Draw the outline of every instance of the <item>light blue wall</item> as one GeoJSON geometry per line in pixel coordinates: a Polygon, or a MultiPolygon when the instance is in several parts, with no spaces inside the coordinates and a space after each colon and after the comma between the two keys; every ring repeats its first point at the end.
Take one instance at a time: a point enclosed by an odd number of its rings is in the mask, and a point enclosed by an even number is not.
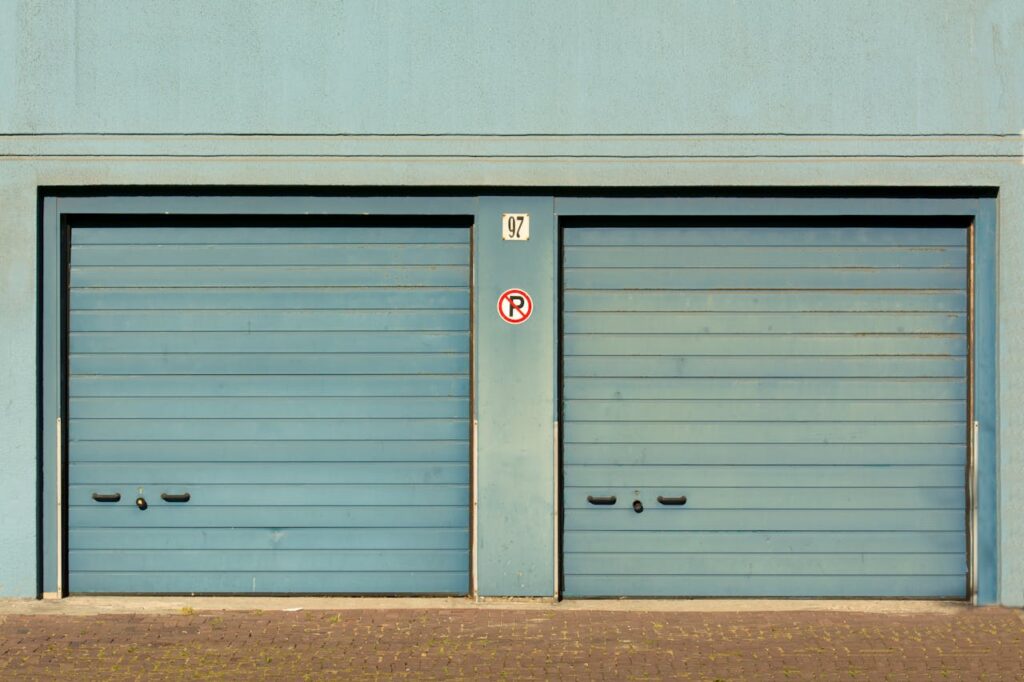
{"type": "MultiPolygon", "coordinates": [[[[49,186],[145,185],[614,186],[985,186],[999,189],[999,341],[1000,599],[1024,605],[1024,415],[1015,408],[1024,396],[1024,163],[1024,2],[933,0],[845,2],[498,2],[244,2],[69,0],[8,0],[0,3],[0,469],[6,488],[0,499],[0,596],[36,593],[36,274],[38,187],[49,186]]],[[[550,481],[539,466],[526,482],[538,491],[550,481]]],[[[526,555],[530,576],[546,574],[549,566],[526,555]]],[[[504,457],[533,448],[524,442],[507,446],[504,457]]],[[[545,593],[540,576],[520,593],[545,593]]]]}
{"type": "Polygon", "coordinates": [[[1019,133],[1019,104],[1024,95],[1024,9],[1014,0],[979,1],[707,0],[446,1],[209,0],[6,0],[5,23],[15,22],[15,40],[3,42],[1,62],[14,70],[0,130],[21,133],[341,133],[345,134],[704,133],[1019,133]]]}
{"type": "Polygon", "coordinates": [[[475,307],[474,338],[476,374],[474,378],[477,428],[478,551],[477,556],[479,593],[484,596],[554,596],[556,589],[554,569],[555,545],[555,357],[553,343],[556,334],[557,312],[554,208],[552,198],[512,197],[481,197],[474,234],[475,307]],[[496,302],[501,293],[512,288],[524,289],[533,299],[535,307],[528,321],[514,326],[499,319],[496,302]],[[500,220],[503,212],[531,214],[531,231],[529,241],[502,241],[500,220]]]}

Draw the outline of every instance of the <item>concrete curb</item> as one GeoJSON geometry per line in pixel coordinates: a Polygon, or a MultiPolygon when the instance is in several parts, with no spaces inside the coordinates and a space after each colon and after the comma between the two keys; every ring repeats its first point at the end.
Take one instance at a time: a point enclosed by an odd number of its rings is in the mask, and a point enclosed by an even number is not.
{"type": "Polygon", "coordinates": [[[488,598],[477,601],[467,598],[315,597],[229,597],[76,596],[58,600],[0,599],[0,615],[54,615],[81,616],[111,614],[156,613],[171,614],[198,611],[234,611],[417,610],[505,610],[623,612],[808,612],[885,613],[899,615],[933,613],[953,615],[974,608],[965,602],[890,600],[790,600],[780,599],[570,600],[556,602],[548,598],[531,599],[488,598]]]}

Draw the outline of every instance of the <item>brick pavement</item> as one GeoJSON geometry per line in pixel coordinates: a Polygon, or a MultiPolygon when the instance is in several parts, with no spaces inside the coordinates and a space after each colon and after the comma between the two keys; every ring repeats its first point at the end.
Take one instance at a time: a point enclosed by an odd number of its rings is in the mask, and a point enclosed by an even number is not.
{"type": "Polygon", "coordinates": [[[716,613],[568,610],[555,607],[544,609],[398,609],[280,612],[227,611],[81,616],[53,615],[0,615],[0,680],[179,680],[183,679],[364,680],[416,679],[513,680],[907,680],[1024,680],[1024,620],[1017,611],[998,608],[958,609],[952,612],[902,614],[805,611],[716,613]]]}

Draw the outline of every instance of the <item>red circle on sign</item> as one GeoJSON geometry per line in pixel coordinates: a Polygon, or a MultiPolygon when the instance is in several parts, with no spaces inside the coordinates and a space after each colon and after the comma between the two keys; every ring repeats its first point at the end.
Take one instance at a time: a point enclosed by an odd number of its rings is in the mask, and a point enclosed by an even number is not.
{"type": "Polygon", "coordinates": [[[508,289],[498,297],[497,309],[501,319],[510,324],[522,324],[530,318],[533,308],[532,299],[527,292],[520,289],[508,289]]]}

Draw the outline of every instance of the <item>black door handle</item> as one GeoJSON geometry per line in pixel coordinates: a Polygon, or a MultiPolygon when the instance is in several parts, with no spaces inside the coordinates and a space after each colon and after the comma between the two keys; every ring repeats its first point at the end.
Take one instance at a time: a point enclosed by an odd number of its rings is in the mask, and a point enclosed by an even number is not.
{"type": "Polygon", "coordinates": [[[181,494],[162,493],[160,498],[167,502],[188,502],[190,499],[190,493],[186,492],[181,494]]]}
{"type": "Polygon", "coordinates": [[[98,502],[116,502],[120,501],[121,497],[121,493],[103,493],[94,492],[92,495],[92,499],[98,502]]]}
{"type": "Polygon", "coordinates": [[[678,506],[685,505],[687,501],[687,496],[671,497],[658,496],[657,499],[658,502],[664,505],[674,505],[678,506]]]}
{"type": "Polygon", "coordinates": [[[588,502],[594,505],[614,505],[618,499],[614,496],[602,497],[588,496],[587,499],[588,502]]]}

